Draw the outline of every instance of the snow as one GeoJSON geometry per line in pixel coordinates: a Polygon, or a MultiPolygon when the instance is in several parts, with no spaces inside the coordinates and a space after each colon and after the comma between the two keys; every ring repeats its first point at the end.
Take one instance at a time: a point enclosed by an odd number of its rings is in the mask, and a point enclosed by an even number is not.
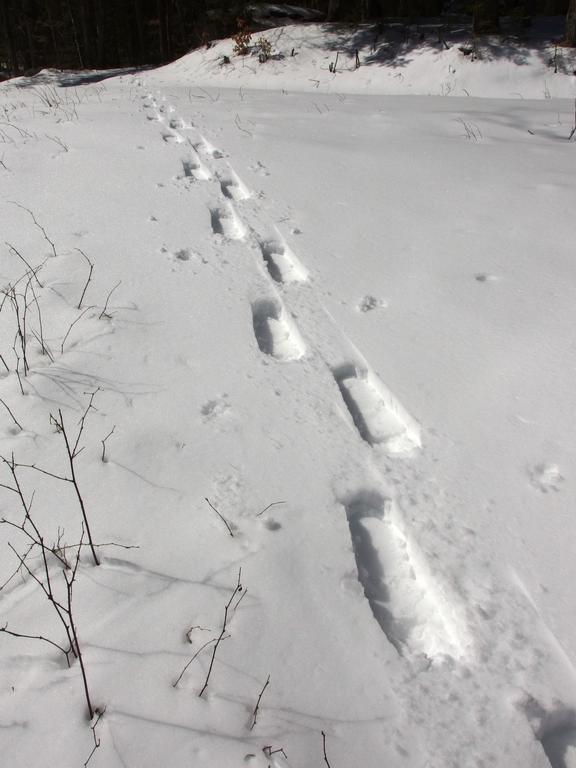
{"type": "Polygon", "coordinates": [[[260,32],[252,34],[252,54],[242,57],[234,55],[234,41],[228,39],[194,51],[162,69],[164,82],[187,83],[192,87],[254,88],[276,91],[313,90],[319,93],[391,95],[423,95],[520,99],[567,98],[576,96],[576,56],[573,50],[555,47],[553,40],[563,37],[562,19],[551,18],[536,24],[531,42],[519,36],[506,37],[503,42],[488,37],[474,46],[470,29],[462,24],[423,23],[411,25],[392,24],[380,31],[370,24],[357,26],[352,32],[344,26],[315,24],[285,26],[262,33],[271,43],[272,57],[262,65],[258,60],[260,32]],[[361,66],[356,67],[356,52],[361,66]]]}
{"type": "MultiPolygon", "coordinates": [[[[101,564],[84,548],[74,588],[74,615],[94,706],[106,709],[94,728],[98,744],[90,766],[277,766],[444,768],[567,768],[576,751],[576,617],[574,611],[575,321],[573,100],[574,76],[551,72],[535,54],[522,65],[415,48],[402,81],[383,65],[320,77],[311,39],[331,45],[329,29],[284,27],[288,47],[298,42],[299,55],[250,67],[234,59],[226,75],[216,62],[228,41],[160,69],[82,84],[16,81],[2,85],[1,222],[0,281],[5,287],[41,263],[27,319],[30,372],[20,386],[14,369],[15,319],[8,299],[0,312],[0,396],[21,427],[0,404],[0,455],[29,466],[16,471],[45,541],[73,547],[81,538],[81,515],[73,486],[52,476],[69,474],[63,437],[49,417],[61,414],[72,436],[95,390],[75,461],[78,480],[101,564]],[[458,59],[457,86],[442,96],[447,65],[458,59]],[[40,349],[38,305],[51,358],[40,349]],[[201,697],[216,639],[222,634],[207,688],[201,697]],[[46,86],[58,97],[45,103],[46,86]]],[[[49,643],[2,634],[0,638],[0,748],[5,766],[82,766],[94,747],[79,668],[49,643]]],[[[29,539],[5,523],[0,526],[0,627],[65,643],[63,626],[30,573],[13,574],[29,539]]],[[[0,517],[18,524],[24,518],[15,493],[0,487],[0,517]]],[[[65,599],[62,571],[53,555],[49,565],[60,600],[65,599]]],[[[43,572],[38,550],[26,564],[41,579],[43,572]]],[[[6,464],[0,483],[13,484],[6,464]]]]}

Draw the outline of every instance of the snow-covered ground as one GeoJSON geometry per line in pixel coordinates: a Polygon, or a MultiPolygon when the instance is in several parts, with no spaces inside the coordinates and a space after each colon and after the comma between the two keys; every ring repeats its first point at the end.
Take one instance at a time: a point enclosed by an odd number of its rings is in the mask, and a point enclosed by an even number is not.
{"type": "MultiPolygon", "coordinates": [[[[55,602],[68,607],[62,553],[73,566],[82,528],[81,507],[70,479],[64,434],[53,423],[63,419],[71,444],[94,392],[73,463],[100,566],[84,546],[73,587],[73,615],[93,706],[105,712],[89,725],[80,666],[44,640],[0,635],[0,755],[9,768],[82,766],[99,743],[88,764],[108,768],[286,767],[295,768],[573,768],[576,763],[575,454],[576,284],[573,101],[544,96],[574,93],[574,77],[531,64],[469,62],[461,53],[458,66],[470,71],[457,87],[492,98],[386,95],[394,78],[382,65],[314,83],[316,52],[265,64],[283,69],[276,82],[256,63],[234,61],[228,89],[214,67],[220,53],[212,47],[160,70],[60,88],[57,73],[1,86],[0,162],[1,283],[6,293],[0,321],[0,451],[4,462],[0,505],[0,627],[67,646],[64,626],[43,590],[49,573],[55,602]],[[26,317],[27,377],[14,299],[26,317]],[[38,546],[19,564],[39,534],[52,549],[45,566],[38,546]],[[24,515],[16,481],[31,512],[24,515]]],[[[431,67],[440,53],[428,50],[403,93],[442,93],[442,76],[431,67]]],[[[302,48],[318,27],[284,29],[302,48]]]]}

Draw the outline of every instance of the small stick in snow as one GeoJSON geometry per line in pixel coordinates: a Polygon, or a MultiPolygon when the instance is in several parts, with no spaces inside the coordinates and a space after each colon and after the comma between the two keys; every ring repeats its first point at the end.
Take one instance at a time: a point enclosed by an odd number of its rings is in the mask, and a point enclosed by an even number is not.
{"type": "Polygon", "coordinates": [[[65,142],[57,136],[51,136],[45,133],[45,137],[50,140],[58,144],[63,150],[66,154],[69,150],[69,149],[65,142]]]}
{"type": "Polygon", "coordinates": [[[89,267],[89,272],[88,277],[76,309],[81,309],[83,299],[84,299],[88,286],[91,280],[94,267],[94,265],[84,252],[80,248],[75,249],[79,252],[88,263],[89,267]]]}
{"type": "Polygon", "coordinates": [[[20,358],[16,350],[15,345],[12,349],[16,358],[16,366],[15,371],[19,385],[20,391],[23,396],[26,394],[24,390],[21,377],[19,368],[20,364],[20,358]]]}
{"type": "MultiPolygon", "coordinates": [[[[226,639],[230,635],[226,635],[227,626],[230,608],[234,599],[238,593],[242,592],[243,588],[241,581],[241,573],[242,569],[240,567],[238,574],[237,584],[228,602],[225,607],[222,628],[219,637],[216,639],[209,666],[208,672],[203,686],[198,695],[201,697],[207,688],[208,686],[218,648],[222,640],[226,639]]],[[[239,599],[235,607],[236,609],[240,601],[239,599]]]]}
{"type": "Polygon", "coordinates": [[[90,727],[93,735],[94,742],[94,746],[87,759],[84,763],[84,768],[88,765],[94,754],[99,747],[100,747],[101,741],[96,734],[96,729],[101,719],[105,712],[105,708],[99,711],[97,709],[96,712],[97,716],[94,722],[90,727]]]}
{"type": "Polygon", "coordinates": [[[240,117],[237,113],[235,119],[235,124],[239,130],[245,133],[249,136],[252,137],[253,135],[250,131],[242,127],[240,117]]]}
{"type": "Polygon", "coordinates": [[[260,512],[255,516],[258,517],[262,515],[269,509],[274,506],[283,504],[287,503],[284,501],[277,501],[269,504],[260,512]]]}
{"type": "Polygon", "coordinates": [[[109,301],[112,295],[117,288],[122,284],[120,280],[110,291],[106,299],[105,304],[98,318],[98,319],[102,319],[102,317],[106,317],[110,318],[111,316],[107,314],[107,310],[109,301]]]}
{"type": "Polygon", "coordinates": [[[219,517],[223,522],[228,530],[229,533],[231,537],[234,537],[234,534],[228,522],[214,506],[206,496],[205,500],[211,508],[219,517]]]}
{"type": "Polygon", "coordinates": [[[331,768],[331,766],[327,756],[326,747],[326,735],[324,731],[322,729],[321,733],[322,735],[323,749],[323,753],[324,761],[326,765],[329,768],[331,768]]]}
{"type": "Polygon", "coordinates": [[[94,309],[94,306],[90,306],[85,308],[77,318],[72,322],[67,331],[61,343],[61,354],[64,354],[64,346],[67,339],[74,326],[75,326],[89,310],[94,309]]]}
{"type": "Polygon", "coordinates": [[[37,277],[37,273],[43,264],[35,268],[32,267],[29,263],[15,247],[10,243],[5,241],[5,243],[8,247],[10,251],[18,257],[26,266],[36,281],[38,285],[41,289],[43,287],[37,277]]]}
{"type": "Polygon", "coordinates": [[[106,441],[111,437],[115,430],[115,424],[112,429],[107,435],[104,439],[101,440],[102,446],[102,450],[101,459],[102,463],[106,463],[107,461],[105,454],[106,452],[106,441]]]}
{"type": "Polygon", "coordinates": [[[36,227],[40,229],[42,233],[45,240],[50,244],[54,257],[57,257],[57,252],[55,248],[55,244],[53,242],[48,236],[45,229],[36,219],[34,214],[31,210],[17,202],[13,201],[7,201],[26,211],[29,213],[36,227]]]}
{"type": "Polygon", "coordinates": [[[77,457],[83,450],[79,445],[84,430],[86,418],[90,411],[94,409],[93,400],[100,389],[96,389],[91,395],[87,406],[79,422],[79,426],[75,441],[67,430],[61,409],[58,410],[58,418],[51,413],[50,420],[56,430],[62,437],[65,445],[69,466],[70,476],[58,475],[33,464],[13,464],[12,470],[16,467],[25,467],[62,481],[71,483],[75,490],[83,521],[83,529],[86,533],[93,560],[96,566],[100,565],[89,524],[85,503],[78,482],[75,461],[77,457]]]}
{"type": "Polygon", "coordinates": [[[252,714],[253,718],[250,728],[251,731],[255,727],[257,720],[258,713],[262,697],[264,693],[270,682],[270,675],[268,675],[267,679],[258,697],[257,702],[252,714]]]}
{"type": "Polygon", "coordinates": [[[8,625],[7,624],[0,628],[0,633],[4,633],[13,637],[25,639],[29,639],[38,640],[45,642],[56,648],[60,651],[66,656],[67,656],[69,652],[55,642],[43,636],[39,635],[34,635],[17,632],[12,631],[8,629],[8,625]]]}
{"type": "MultiPolygon", "coordinates": [[[[33,297],[33,301],[36,305],[40,333],[38,335],[35,330],[31,331],[39,342],[42,350],[42,354],[48,356],[54,363],[54,359],[52,354],[45,343],[44,336],[42,313],[41,308],[36,295],[32,281],[32,277],[31,275],[26,286],[30,287],[33,297]]],[[[42,265],[36,269],[40,269],[42,265]]]]}
{"type": "MultiPolygon", "coordinates": [[[[212,639],[203,644],[198,650],[186,664],[182,670],[176,681],[172,684],[175,689],[189,667],[192,663],[200,654],[205,648],[212,644],[217,642],[219,638],[212,638],[212,639]]],[[[227,635],[221,640],[228,639],[231,635],[227,635]]]]}
{"type": "Polygon", "coordinates": [[[7,404],[1,397],[0,399],[0,404],[2,404],[8,412],[17,427],[23,432],[23,428],[14,415],[12,411],[7,404]]]}
{"type": "Polygon", "coordinates": [[[186,633],[186,638],[191,645],[193,643],[192,634],[194,630],[198,630],[204,632],[208,632],[212,631],[211,629],[203,627],[199,625],[195,625],[190,627],[190,628],[186,633]]]}

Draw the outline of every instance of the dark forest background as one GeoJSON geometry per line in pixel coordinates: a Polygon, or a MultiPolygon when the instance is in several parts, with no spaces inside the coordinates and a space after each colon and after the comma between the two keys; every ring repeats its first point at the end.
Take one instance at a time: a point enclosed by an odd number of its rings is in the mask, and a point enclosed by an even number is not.
{"type": "MultiPolygon", "coordinates": [[[[240,18],[255,27],[253,8],[258,3],[239,0],[0,0],[0,73],[11,76],[49,67],[68,69],[128,67],[168,62],[201,45],[206,45],[212,40],[234,34],[240,18]]],[[[501,17],[516,17],[527,30],[534,15],[567,15],[563,44],[576,46],[576,0],[472,0],[468,4],[445,0],[302,0],[293,4],[318,12],[318,19],[327,21],[360,22],[402,19],[409,21],[449,14],[468,14],[472,33],[478,34],[499,32],[501,17]]]]}

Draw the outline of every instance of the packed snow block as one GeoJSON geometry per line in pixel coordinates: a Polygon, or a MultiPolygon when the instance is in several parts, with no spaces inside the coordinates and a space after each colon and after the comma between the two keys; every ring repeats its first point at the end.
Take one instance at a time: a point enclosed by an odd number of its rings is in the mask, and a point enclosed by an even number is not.
{"type": "Polygon", "coordinates": [[[463,607],[456,597],[451,597],[446,590],[441,588],[431,573],[423,555],[406,534],[396,505],[379,493],[369,490],[361,490],[344,501],[358,573],[358,577],[375,618],[388,640],[402,656],[422,655],[434,662],[441,662],[448,658],[463,659],[470,653],[472,645],[463,607]]]}
{"type": "Polygon", "coordinates": [[[298,360],[304,356],[306,349],[304,341],[294,321],[287,314],[282,304],[276,300],[263,299],[254,303],[252,307],[253,327],[256,340],[260,351],[279,360],[285,361],[298,360]]]}
{"type": "Polygon", "coordinates": [[[305,282],[308,278],[308,273],[306,269],[288,246],[279,240],[274,239],[260,242],[261,253],[269,274],[274,281],[281,284],[290,283],[305,282]]]}
{"type": "Polygon", "coordinates": [[[220,182],[221,192],[227,199],[239,201],[249,199],[251,196],[251,192],[238,176],[231,168],[227,174],[218,174],[218,178],[220,182]]]}
{"type": "Polygon", "coordinates": [[[182,164],[183,174],[185,178],[193,178],[199,181],[210,180],[211,178],[211,171],[202,163],[197,155],[193,152],[189,157],[182,160],[182,164]]]}
{"type": "Polygon", "coordinates": [[[353,364],[345,364],[333,370],[333,375],[354,423],[361,437],[371,445],[383,444],[388,452],[395,455],[408,454],[421,447],[420,427],[401,404],[383,384],[373,372],[359,369],[353,364]]]}
{"type": "Polygon", "coordinates": [[[235,240],[243,239],[247,234],[247,229],[245,225],[230,202],[222,206],[210,209],[211,219],[212,233],[221,235],[228,239],[235,240]]]}

